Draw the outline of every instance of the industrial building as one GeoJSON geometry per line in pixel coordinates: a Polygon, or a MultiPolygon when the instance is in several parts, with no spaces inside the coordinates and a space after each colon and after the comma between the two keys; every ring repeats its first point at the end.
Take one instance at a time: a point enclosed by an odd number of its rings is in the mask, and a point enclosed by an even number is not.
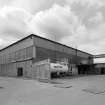
{"type": "Polygon", "coordinates": [[[95,74],[101,75],[105,75],[105,63],[95,63],[94,66],[95,74]]]}
{"type": "Polygon", "coordinates": [[[105,54],[99,54],[97,55],[93,55],[94,62],[93,66],[95,73],[95,74],[100,75],[104,75],[105,73],[105,62],[102,60],[105,58],[105,54]],[[98,63],[97,61],[98,59],[98,63]],[[100,61],[101,59],[101,63],[100,61]]]}
{"type": "Polygon", "coordinates": [[[94,56],[90,54],[79,50],[65,45],[59,43],[45,38],[43,38],[39,36],[32,34],[28,36],[6,47],[0,50],[0,75],[5,76],[20,76],[24,77],[37,78],[37,69],[36,64],[38,64],[38,62],[41,62],[42,65],[44,63],[41,61],[45,61],[46,63],[46,59],[49,59],[51,63],[52,62],[60,61],[63,62],[67,62],[69,70],[68,68],[68,70],[74,72],[74,74],[89,73],[91,73],[92,72],[89,65],[93,64],[93,61],[92,56],[94,56]],[[74,70],[73,68],[78,68],[74,70]]]}

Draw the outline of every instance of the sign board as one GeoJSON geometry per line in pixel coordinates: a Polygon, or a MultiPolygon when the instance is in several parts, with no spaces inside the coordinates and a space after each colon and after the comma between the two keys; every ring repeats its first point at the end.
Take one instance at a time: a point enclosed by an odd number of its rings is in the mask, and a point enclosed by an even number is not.
{"type": "Polygon", "coordinates": [[[65,66],[64,64],[54,63],[50,63],[50,64],[51,71],[60,71],[64,72],[68,71],[68,67],[65,63],[65,66]]]}

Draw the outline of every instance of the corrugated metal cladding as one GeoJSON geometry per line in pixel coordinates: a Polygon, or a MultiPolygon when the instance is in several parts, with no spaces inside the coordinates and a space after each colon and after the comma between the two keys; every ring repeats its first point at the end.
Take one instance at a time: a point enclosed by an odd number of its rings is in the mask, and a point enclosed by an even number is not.
{"type": "Polygon", "coordinates": [[[64,52],[56,51],[44,48],[38,47],[36,47],[36,55],[38,60],[43,60],[47,58],[49,58],[59,60],[65,58],[69,59],[69,63],[73,64],[78,63],[79,65],[80,61],[82,63],[84,61],[88,61],[88,59],[74,56],[75,55],[68,54],[64,52]]]}
{"type": "Polygon", "coordinates": [[[33,73],[32,72],[33,65],[32,67],[32,59],[35,55],[33,50],[35,49],[33,45],[33,39],[29,37],[28,38],[17,43],[10,46],[3,50],[1,50],[0,55],[0,75],[16,76],[18,76],[18,69],[21,68],[22,68],[22,74],[23,76],[32,77],[33,73]]]}
{"type": "Polygon", "coordinates": [[[92,64],[92,60],[89,59],[89,56],[93,56],[92,55],[78,51],[76,56],[76,50],[52,41],[33,35],[31,35],[27,37],[7,47],[0,51],[0,75],[17,76],[21,74],[22,76],[31,77],[35,78],[36,76],[36,72],[35,61],[39,61],[48,58],[55,58],[59,59],[64,58],[68,58],[70,61],[70,63],[79,63],[83,61],[84,60],[88,62],[89,64],[90,60],[92,64]],[[78,54],[78,58],[77,56],[78,54]]]}
{"type": "Polygon", "coordinates": [[[67,54],[70,54],[75,56],[76,54],[77,53],[77,54],[79,57],[88,58],[93,55],[77,50],[73,48],[71,48],[61,44],[48,40],[44,40],[43,38],[37,37],[34,36],[34,44],[35,46],[48,49],[52,50],[56,51],[54,50],[61,52],[63,52],[67,54]],[[77,51],[77,52],[76,52],[76,51],[77,51]]]}

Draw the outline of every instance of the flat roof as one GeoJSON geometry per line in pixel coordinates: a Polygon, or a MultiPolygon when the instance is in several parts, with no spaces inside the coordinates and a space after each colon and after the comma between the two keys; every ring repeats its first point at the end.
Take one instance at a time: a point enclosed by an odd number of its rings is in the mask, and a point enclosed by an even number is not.
{"type": "Polygon", "coordinates": [[[18,43],[30,37],[37,37],[51,42],[61,45],[65,47],[67,47],[71,49],[76,50],[89,55],[94,56],[92,54],[82,51],[72,47],[65,45],[55,41],[42,37],[35,34],[31,34],[26,37],[22,38],[22,39],[17,41],[12,44],[11,44],[6,47],[1,49],[0,52],[18,43]]]}
{"type": "Polygon", "coordinates": [[[93,63],[94,65],[105,64],[105,63],[93,63]]]}

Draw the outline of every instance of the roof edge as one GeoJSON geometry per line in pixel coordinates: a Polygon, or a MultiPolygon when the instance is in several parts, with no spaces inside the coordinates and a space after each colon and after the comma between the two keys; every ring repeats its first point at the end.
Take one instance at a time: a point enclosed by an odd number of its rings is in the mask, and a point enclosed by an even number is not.
{"type": "Polygon", "coordinates": [[[42,39],[47,40],[54,43],[64,46],[70,48],[74,50],[76,50],[89,55],[94,56],[92,54],[85,52],[75,48],[68,46],[64,44],[62,44],[58,42],[52,40],[39,36],[35,34],[31,34],[27,36],[9,45],[8,46],[1,49],[0,48],[0,52],[18,43],[30,37],[37,37],[42,39]]]}

